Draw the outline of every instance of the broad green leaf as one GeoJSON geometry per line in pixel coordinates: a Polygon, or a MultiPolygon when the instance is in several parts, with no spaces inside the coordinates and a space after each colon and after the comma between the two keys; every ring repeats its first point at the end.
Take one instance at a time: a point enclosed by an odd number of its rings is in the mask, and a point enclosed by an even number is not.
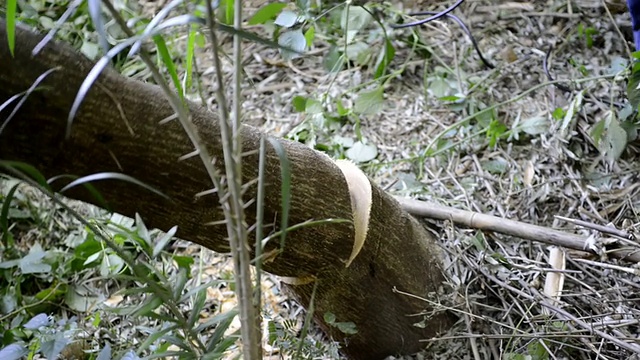
{"type": "Polygon", "coordinates": [[[486,133],[489,140],[489,146],[493,147],[497,144],[498,140],[504,135],[508,129],[505,124],[498,120],[494,119],[489,125],[486,133]]]}
{"type": "Polygon", "coordinates": [[[508,167],[508,162],[503,158],[497,158],[497,159],[485,161],[481,163],[482,169],[485,171],[487,171],[492,174],[500,174],[505,173],[508,167]]]}
{"type": "Polygon", "coordinates": [[[323,318],[326,323],[331,325],[335,323],[336,319],[336,315],[330,312],[326,312],[323,316],[323,318]]]}
{"type": "Polygon", "coordinates": [[[521,125],[521,130],[530,135],[538,135],[546,132],[549,128],[548,118],[542,116],[534,116],[523,121],[521,125]]]}
{"type": "Polygon", "coordinates": [[[600,141],[601,142],[606,129],[606,121],[607,120],[603,119],[599,121],[591,128],[590,135],[595,144],[600,144],[600,141]]]}
{"type": "Polygon", "coordinates": [[[284,10],[276,17],[275,24],[284,27],[289,28],[293,26],[297,23],[298,19],[298,14],[290,10],[284,10]]]}
{"type": "Polygon", "coordinates": [[[7,360],[20,360],[29,353],[29,350],[23,345],[19,343],[14,343],[0,349],[0,359],[7,360]]]}
{"type": "Polygon", "coordinates": [[[19,266],[23,274],[42,273],[47,273],[51,271],[51,265],[44,262],[44,258],[47,253],[43,250],[39,243],[35,243],[31,248],[28,254],[19,261],[19,266]]]}
{"type": "Polygon", "coordinates": [[[432,95],[437,98],[442,98],[451,94],[452,90],[450,84],[447,80],[440,76],[433,76],[428,79],[428,86],[427,91],[432,95]]]}
{"type": "Polygon", "coordinates": [[[45,326],[49,326],[51,322],[47,314],[43,313],[41,313],[31,318],[28,322],[23,325],[24,328],[28,330],[36,330],[40,328],[45,326]]]}
{"type": "Polygon", "coordinates": [[[557,121],[559,121],[563,119],[566,113],[564,109],[560,107],[559,107],[555,109],[552,114],[552,118],[557,121]]]}
{"type": "Polygon", "coordinates": [[[361,63],[363,63],[359,60],[363,57],[363,53],[365,54],[369,54],[371,50],[370,45],[362,41],[359,41],[354,43],[347,45],[346,50],[346,55],[349,60],[354,61],[361,63]]]}
{"type": "Polygon", "coordinates": [[[349,111],[349,109],[345,108],[343,104],[341,99],[337,99],[336,102],[336,110],[339,116],[344,116],[348,115],[349,111]]]}
{"type": "Polygon", "coordinates": [[[606,73],[610,75],[615,75],[622,72],[626,69],[628,65],[628,61],[627,59],[620,56],[615,56],[611,59],[611,63],[607,69],[606,73]]]}
{"type": "Polygon", "coordinates": [[[76,311],[84,313],[88,311],[96,305],[100,300],[100,298],[88,295],[88,291],[77,287],[69,287],[68,291],[65,294],[65,304],[70,308],[76,311]]]}
{"type": "Polygon", "coordinates": [[[280,34],[278,40],[278,44],[282,47],[288,48],[294,51],[286,50],[280,48],[281,56],[286,60],[290,60],[295,59],[301,56],[300,54],[304,52],[306,47],[306,40],[300,29],[289,31],[280,34]]]}
{"type": "Polygon", "coordinates": [[[268,4],[267,4],[262,7],[249,19],[248,24],[251,25],[265,24],[268,21],[276,18],[279,13],[288,5],[283,2],[273,2],[268,4]]]}
{"type": "Polygon", "coordinates": [[[337,322],[333,324],[333,325],[344,334],[351,335],[357,334],[357,329],[354,323],[352,322],[337,322]]]}
{"type": "Polygon", "coordinates": [[[628,99],[634,110],[638,110],[640,103],[640,62],[636,61],[636,62],[632,68],[632,72],[629,78],[627,86],[627,95],[628,99]]]}
{"type": "Polygon", "coordinates": [[[344,57],[341,53],[337,46],[333,45],[330,49],[326,56],[324,57],[323,62],[324,67],[326,71],[331,72],[337,72],[341,70],[344,65],[345,61],[344,57]]]}
{"type": "Polygon", "coordinates": [[[354,105],[353,112],[357,114],[377,114],[382,110],[384,98],[383,97],[383,88],[380,86],[373,90],[369,91],[365,91],[360,93],[355,101],[354,105]]]}
{"type": "Polygon", "coordinates": [[[292,101],[292,105],[295,111],[301,113],[305,112],[306,108],[306,106],[307,98],[297,95],[293,97],[292,101]]]}
{"type": "Polygon", "coordinates": [[[68,345],[72,338],[66,336],[65,332],[61,331],[55,332],[54,338],[47,341],[42,342],[40,350],[43,355],[48,359],[57,359],[62,350],[68,345]]]}
{"type": "Polygon", "coordinates": [[[179,268],[184,268],[190,271],[192,264],[193,266],[194,261],[193,257],[189,256],[187,256],[173,255],[172,257],[173,261],[175,261],[179,268]]]}
{"type": "Polygon", "coordinates": [[[361,163],[370,161],[376,158],[377,154],[377,149],[375,145],[369,144],[364,144],[361,142],[356,142],[353,146],[346,151],[345,154],[347,157],[355,162],[361,163]]]}
{"type": "Polygon", "coordinates": [[[601,143],[601,151],[603,151],[607,160],[611,162],[615,161],[621,156],[625,149],[627,144],[627,134],[620,124],[612,111],[607,120],[607,128],[601,143]]]}
{"type": "Polygon", "coordinates": [[[323,112],[323,108],[321,103],[317,100],[313,98],[307,98],[305,105],[305,113],[315,115],[322,114],[323,112]]]}
{"type": "Polygon", "coordinates": [[[313,26],[311,26],[304,34],[306,40],[307,46],[307,47],[311,47],[313,45],[313,41],[315,37],[315,27],[313,26]]]}
{"type": "Polygon", "coordinates": [[[365,27],[372,20],[371,16],[368,11],[361,7],[345,6],[342,13],[341,22],[341,28],[346,31],[352,31],[357,32],[365,27]]]}
{"type": "Polygon", "coordinates": [[[100,275],[106,278],[116,275],[121,271],[125,264],[122,258],[115,254],[111,254],[102,257],[102,261],[99,268],[100,275]]]}

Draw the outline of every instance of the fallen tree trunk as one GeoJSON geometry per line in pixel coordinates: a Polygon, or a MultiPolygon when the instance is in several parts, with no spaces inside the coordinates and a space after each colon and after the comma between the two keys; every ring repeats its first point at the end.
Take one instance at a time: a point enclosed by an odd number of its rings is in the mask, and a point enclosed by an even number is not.
{"type": "MultiPolygon", "coordinates": [[[[178,236],[219,252],[228,251],[225,226],[207,226],[203,224],[224,220],[216,194],[199,197],[194,195],[213,187],[197,156],[179,162],[180,157],[195,150],[176,120],[160,125],[159,121],[174,114],[159,87],[128,79],[108,69],[90,90],[72,124],[70,138],[65,139],[68,113],[82,81],[93,66],[92,62],[63,44],[51,43],[35,57],[30,52],[43,36],[21,29],[17,30],[15,56],[11,56],[7,44],[4,20],[0,23],[0,104],[26,90],[47,70],[56,68],[16,111],[15,117],[7,118],[15,107],[16,100],[0,113],[0,124],[4,125],[0,138],[0,159],[22,161],[34,166],[48,177],[63,174],[82,176],[102,172],[121,172],[140,180],[169,196],[169,201],[130,183],[110,180],[94,183],[114,211],[131,217],[138,211],[149,226],[165,229],[178,224],[178,236]]],[[[396,201],[372,183],[373,202],[367,238],[363,248],[349,267],[344,267],[353,247],[354,230],[351,223],[336,223],[303,228],[288,233],[285,248],[274,258],[264,264],[264,270],[277,275],[296,278],[314,278],[316,283],[289,287],[303,306],[308,307],[315,284],[315,318],[330,335],[342,342],[346,354],[353,359],[379,359],[388,355],[413,353],[421,349],[420,339],[431,337],[453,325],[451,315],[434,309],[428,304],[395,292],[393,288],[423,297],[434,298],[444,280],[435,240],[417,221],[402,210],[396,201]],[[328,312],[336,314],[336,321],[353,322],[359,332],[354,335],[343,334],[323,321],[323,315],[328,312]],[[413,326],[423,317],[409,316],[425,311],[430,314],[424,327],[413,326]]],[[[332,218],[352,219],[349,190],[343,174],[331,159],[301,144],[280,139],[291,165],[291,203],[289,224],[332,218]]],[[[189,103],[189,109],[198,131],[221,170],[222,152],[217,116],[198,104],[189,103]]],[[[278,219],[281,209],[279,158],[272,149],[267,151],[265,219],[278,219]]],[[[248,126],[242,131],[243,147],[248,154],[243,159],[243,176],[245,182],[256,178],[260,132],[248,126]]],[[[90,194],[76,189],[65,195],[89,202],[97,201],[90,194]]],[[[255,221],[255,206],[246,210],[249,225],[255,221]]],[[[246,199],[255,198],[256,190],[255,185],[247,190],[246,199]]],[[[276,222],[265,230],[278,231],[276,222]]],[[[275,249],[279,244],[269,244],[266,251],[275,249]]]]}

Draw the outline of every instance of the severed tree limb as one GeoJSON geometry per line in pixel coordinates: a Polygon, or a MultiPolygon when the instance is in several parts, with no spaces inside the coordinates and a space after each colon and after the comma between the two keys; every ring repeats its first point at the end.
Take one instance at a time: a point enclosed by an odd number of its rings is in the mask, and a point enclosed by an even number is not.
{"type": "MultiPolygon", "coordinates": [[[[49,43],[36,57],[30,52],[43,37],[26,29],[17,29],[15,56],[9,53],[5,23],[0,19],[0,104],[6,105],[0,113],[0,159],[25,162],[35,167],[48,178],[63,174],[82,176],[105,172],[124,173],[162,192],[169,200],[133,184],[112,180],[105,180],[94,184],[107,201],[109,209],[131,217],[139,212],[148,226],[166,230],[178,224],[177,236],[222,253],[229,250],[220,199],[211,191],[212,183],[198,158],[184,156],[194,152],[191,142],[174,118],[174,113],[159,87],[126,78],[109,69],[105,70],[85,98],[71,126],[70,137],[66,137],[68,113],[80,86],[94,64],[71,48],[60,43],[49,43]],[[35,91],[18,107],[19,101],[6,102],[31,87],[36,79],[50,71],[35,91]]],[[[359,251],[354,257],[354,232],[351,193],[342,171],[330,158],[299,143],[274,138],[283,146],[290,164],[291,190],[289,225],[297,225],[311,220],[346,219],[350,221],[302,227],[288,233],[283,248],[278,240],[267,242],[265,253],[274,254],[263,263],[263,270],[288,278],[313,279],[312,283],[290,286],[291,293],[307,308],[314,294],[315,319],[325,331],[343,344],[344,352],[352,359],[381,359],[389,355],[414,353],[422,349],[420,342],[450,328],[455,320],[452,315],[422,302],[394,292],[394,288],[437,301],[437,295],[447,296],[446,277],[440,261],[440,250],[433,236],[389,195],[372,182],[370,213],[367,230],[359,251]],[[344,334],[323,319],[326,313],[333,313],[336,322],[353,322],[358,334],[344,334]],[[429,312],[423,328],[413,326],[424,319],[410,315],[429,312]]],[[[245,188],[246,220],[249,225],[255,224],[256,211],[255,202],[260,138],[266,136],[253,127],[245,126],[240,130],[244,152],[242,178],[245,188]]],[[[281,208],[280,159],[272,147],[266,153],[264,219],[272,222],[263,228],[265,235],[279,231],[281,208]]],[[[196,103],[188,103],[190,115],[218,170],[223,171],[223,155],[217,116],[196,103]]],[[[91,194],[81,189],[74,189],[64,195],[101,205],[91,194]]],[[[65,185],[57,181],[52,185],[59,190],[65,185]]]]}

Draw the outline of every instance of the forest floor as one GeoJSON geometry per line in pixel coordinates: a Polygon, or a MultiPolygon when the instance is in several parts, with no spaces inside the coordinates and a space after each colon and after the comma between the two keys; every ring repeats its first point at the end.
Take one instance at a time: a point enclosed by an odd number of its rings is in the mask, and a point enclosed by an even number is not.
{"type": "MultiPolygon", "coordinates": [[[[466,33],[453,20],[437,20],[417,28],[392,30],[389,25],[411,10],[434,11],[445,8],[441,1],[382,5],[374,14],[381,22],[372,22],[358,35],[373,61],[354,60],[337,73],[325,68],[333,37],[318,32],[312,47],[303,57],[286,62],[275,48],[249,42],[245,50],[245,122],[274,135],[306,143],[335,157],[350,157],[379,185],[393,195],[424,200],[452,207],[566,231],[589,239],[588,245],[598,251],[613,246],[637,248],[640,193],[638,132],[626,91],[632,37],[624,0],[595,0],[501,1],[467,0],[454,13],[466,23],[489,65],[481,61],[466,33]],[[379,24],[384,25],[396,55],[384,71],[391,75],[375,81],[375,59],[386,42],[379,24]],[[626,240],[569,223],[557,216],[618,228],[634,237],[626,240]],[[341,108],[358,109],[362,94],[382,89],[380,101],[369,101],[367,109],[337,116],[341,108]],[[299,109],[294,99],[316,99],[323,110],[299,109]]],[[[598,257],[582,251],[561,249],[562,271],[551,271],[550,259],[559,260],[549,244],[432,221],[439,229],[450,285],[465,300],[452,309],[462,320],[449,332],[436,339],[425,339],[425,352],[406,359],[640,359],[640,272],[636,264],[611,257],[603,250],[598,257]],[[556,302],[542,304],[540,295],[550,275],[562,273],[561,295],[556,302]]],[[[232,268],[230,258],[182,241],[174,244],[174,251],[194,257],[200,283],[220,280],[219,285],[207,288],[207,302],[212,316],[235,307],[235,296],[231,288],[232,268]]],[[[286,324],[297,335],[305,312],[282,293],[276,277],[266,275],[262,286],[265,299],[264,319],[286,324]]],[[[203,48],[196,59],[203,90],[192,99],[210,103],[213,96],[211,52],[203,48]]],[[[112,331],[117,339],[143,343],[145,334],[116,328],[116,317],[112,331]]],[[[136,299],[115,295],[106,300],[111,306],[136,304],[136,299]]],[[[165,3],[143,0],[144,11],[152,17],[165,3]]],[[[286,358],[280,349],[265,345],[265,358],[286,358]]],[[[246,3],[247,14],[253,14],[265,1],[246,3]]],[[[309,342],[329,344],[316,329],[309,342]]],[[[338,358],[335,348],[328,346],[321,358],[338,358]]],[[[233,65],[226,61],[225,70],[230,84],[233,65]]],[[[265,35],[269,31],[256,25],[249,29],[265,35]]],[[[224,38],[223,49],[231,51],[231,38],[224,38]]],[[[102,216],[84,208],[83,213],[92,218],[102,216]]],[[[176,41],[174,50],[179,53],[182,42],[176,41]]]]}
{"type": "MultiPolygon", "coordinates": [[[[467,1],[454,12],[468,25],[485,58],[495,67],[491,69],[481,62],[468,37],[454,21],[438,20],[411,30],[390,30],[397,53],[388,70],[401,72],[384,83],[384,100],[374,113],[359,115],[358,121],[316,129],[315,145],[341,155],[335,144],[351,139],[376,146],[376,158],[360,164],[376,183],[395,195],[427,200],[461,209],[512,219],[591,237],[593,247],[611,241],[627,246],[624,242],[556,218],[560,216],[613,227],[637,234],[639,220],[637,208],[640,197],[637,130],[627,101],[625,72],[630,58],[630,22],[622,1],[467,1]],[[415,51],[401,39],[413,31],[422,39],[423,51],[415,51]],[[494,109],[479,114],[486,106],[494,109]]],[[[562,252],[566,266],[560,306],[565,312],[551,311],[530,298],[541,292],[548,274],[551,245],[442,224],[442,245],[451,260],[449,270],[467,301],[458,311],[463,319],[452,333],[424,343],[431,348],[421,356],[436,359],[572,359],[583,358],[622,359],[639,355],[619,345],[637,337],[640,314],[637,268],[636,264],[568,249],[562,252]]],[[[246,121],[273,134],[298,139],[312,116],[295,111],[291,101],[295,96],[340,99],[347,108],[354,105],[359,87],[372,89],[373,67],[355,65],[336,74],[323,69],[323,56],[330,46],[319,42],[303,58],[284,63],[274,49],[255,49],[247,59],[245,70],[253,85],[247,86],[246,121]]],[[[413,4],[415,10],[443,10],[443,5],[413,4]]]]}

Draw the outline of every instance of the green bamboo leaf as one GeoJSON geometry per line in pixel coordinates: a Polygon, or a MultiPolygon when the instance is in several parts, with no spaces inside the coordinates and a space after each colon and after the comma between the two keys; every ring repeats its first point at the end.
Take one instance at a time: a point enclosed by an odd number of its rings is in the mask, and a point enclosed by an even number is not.
{"type": "Polygon", "coordinates": [[[41,186],[50,191],[51,189],[46,179],[43,174],[34,167],[28,164],[22,162],[12,161],[0,160],[0,167],[5,167],[3,168],[8,169],[11,174],[18,176],[22,175],[27,177],[37,182],[37,184],[41,186]]]}
{"type": "Polygon", "coordinates": [[[192,309],[191,309],[187,324],[189,328],[193,328],[199,319],[201,313],[206,303],[207,288],[204,288],[196,293],[195,298],[192,309]]]}
{"type": "Polygon", "coordinates": [[[152,255],[153,258],[156,258],[164,249],[169,242],[175,235],[177,231],[177,226],[173,226],[170,230],[159,239],[154,247],[152,255]]]}
{"type": "Polygon", "coordinates": [[[78,179],[73,181],[64,187],[60,191],[61,193],[72,188],[82,184],[94,181],[107,180],[119,180],[128,182],[137,185],[146,189],[166,199],[169,199],[169,197],[161,192],[150,186],[130,176],[124,174],[112,172],[103,172],[82,177],[78,179]]]}
{"type": "Polygon", "coordinates": [[[391,62],[395,56],[395,49],[393,45],[389,39],[385,39],[385,45],[384,50],[379,58],[377,62],[376,69],[374,76],[375,80],[385,75],[388,66],[391,62]]]}
{"type": "Polygon", "coordinates": [[[14,56],[15,42],[15,30],[16,18],[17,0],[7,0],[6,7],[6,27],[8,46],[12,57],[14,56]]]}
{"type": "Polygon", "coordinates": [[[182,101],[184,98],[184,92],[178,76],[175,64],[171,56],[164,40],[160,35],[153,36],[153,40],[156,45],[159,54],[162,61],[167,68],[173,83],[176,88],[182,101]]]}
{"type": "Polygon", "coordinates": [[[6,249],[13,247],[13,238],[8,228],[9,222],[8,222],[10,206],[18,187],[19,182],[12,187],[4,198],[2,208],[0,214],[0,226],[3,233],[2,241],[6,249]]]}
{"type": "Polygon", "coordinates": [[[288,220],[290,208],[291,192],[291,166],[285,150],[281,143],[277,139],[271,138],[267,138],[273,147],[280,160],[281,176],[281,203],[282,209],[280,229],[282,229],[280,240],[281,249],[284,247],[288,225],[288,220]]]}
{"type": "Polygon", "coordinates": [[[197,32],[195,27],[192,25],[188,35],[187,46],[186,60],[185,71],[185,78],[183,88],[184,92],[191,87],[194,59],[197,32]]]}

